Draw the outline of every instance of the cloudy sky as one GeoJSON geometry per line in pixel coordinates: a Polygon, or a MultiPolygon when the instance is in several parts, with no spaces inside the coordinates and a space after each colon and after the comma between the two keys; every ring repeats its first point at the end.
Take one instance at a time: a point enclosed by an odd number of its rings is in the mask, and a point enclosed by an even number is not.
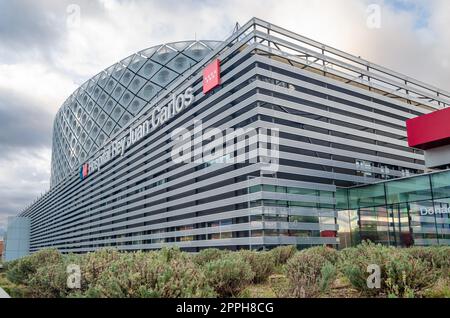
{"type": "Polygon", "coordinates": [[[450,1],[446,0],[217,0],[82,0],[0,0],[0,235],[5,226],[7,216],[14,215],[49,188],[52,126],[53,118],[63,101],[83,82],[110,65],[139,50],[161,43],[195,38],[200,39],[223,40],[230,35],[236,22],[244,25],[253,15],[301,34],[450,91],[450,1]],[[379,21],[376,8],[380,9],[379,21]]]}

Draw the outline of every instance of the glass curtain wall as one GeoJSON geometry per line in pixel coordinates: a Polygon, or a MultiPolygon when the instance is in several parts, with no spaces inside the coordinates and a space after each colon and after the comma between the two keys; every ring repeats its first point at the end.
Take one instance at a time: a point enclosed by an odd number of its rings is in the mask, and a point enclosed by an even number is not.
{"type": "Polygon", "coordinates": [[[450,245],[450,170],[441,172],[401,179],[359,187],[343,189],[338,189],[336,197],[337,202],[340,243],[342,248],[357,244],[364,240],[368,240],[382,244],[403,247],[415,245],[450,245]]]}

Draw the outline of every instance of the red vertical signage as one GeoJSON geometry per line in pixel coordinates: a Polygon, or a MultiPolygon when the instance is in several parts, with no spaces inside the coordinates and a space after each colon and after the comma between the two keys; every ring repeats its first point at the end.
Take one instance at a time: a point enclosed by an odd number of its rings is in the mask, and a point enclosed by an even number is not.
{"type": "Polygon", "coordinates": [[[83,167],[83,178],[86,178],[88,176],[89,170],[89,166],[88,164],[84,164],[83,167]]]}
{"type": "Polygon", "coordinates": [[[220,61],[221,60],[217,59],[215,61],[210,64],[204,69],[203,74],[203,93],[205,94],[207,93],[216,87],[220,85],[220,61]]]}
{"type": "Polygon", "coordinates": [[[84,180],[84,178],[86,178],[88,176],[89,172],[89,164],[86,163],[85,165],[84,163],[80,169],[80,180],[84,180]]]}

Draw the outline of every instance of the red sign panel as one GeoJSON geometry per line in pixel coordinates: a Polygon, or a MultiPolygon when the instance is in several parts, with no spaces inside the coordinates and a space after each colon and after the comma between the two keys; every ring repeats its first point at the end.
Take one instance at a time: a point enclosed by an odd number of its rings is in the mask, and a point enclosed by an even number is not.
{"type": "Polygon", "coordinates": [[[88,176],[89,172],[89,164],[85,163],[87,164],[83,164],[81,168],[80,166],[80,171],[79,175],[81,181],[82,180],[88,176]]]}
{"type": "Polygon", "coordinates": [[[408,142],[409,146],[425,150],[428,149],[450,144],[450,108],[446,108],[435,112],[407,120],[406,125],[407,126],[408,142]]]}
{"type": "Polygon", "coordinates": [[[217,59],[206,67],[203,72],[203,93],[205,94],[207,93],[216,87],[220,85],[220,61],[221,60],[217,59]]]}
{"type": "Polygon", "coordinates": [[[88,176],[89,172],[89,166],[88,164],[84,164],[83,167],[83,172],[82,170],[83,178],[86,178],[88,176]]]}
{"type": "Polygon", "coordinates": [[[320,232],[320,237],[328,238],[332,238],[337,236],[336,231],[326,230],[320,232]]]}

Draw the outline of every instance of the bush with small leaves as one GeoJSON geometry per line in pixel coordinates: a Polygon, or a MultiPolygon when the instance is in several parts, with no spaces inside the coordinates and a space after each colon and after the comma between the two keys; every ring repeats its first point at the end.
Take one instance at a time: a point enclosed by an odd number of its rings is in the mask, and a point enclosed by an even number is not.
{"type": "Polygon", "coordinates": [[[100,276],[110,265],[113,262],[121,257],[121,253],[115,249],[102,249],[95,252],[92,252],[85,254],[80,258],[79,263],[80,268],[82,275],[81,283],[81,287],[83,291],[88,289],[90,285],[94,283],[98,280],[100,276]]]}
{"type": "Polygon", "coordinates": [[[441,270],[448,275],[450,272],[450,246],[435,246],[431,247],[413,247],[403,250],[412,257],[428,263],[432,267],[436,269],[441,270]]]}
{"type": "Polygon", "coordinates": [[[417,258],[416,259],[403,250],[365,242],[362,244],[353,248],[346,249],[340,252],[340,256],[339,267],[341,271],[349,280],[353,287],[367,295],[378,296],[383,296],[388,295],[392,297],[409,297],[415,293],[423,290],[435,282],[437,278],[436,271],[429,267],[429,263],[417,258]],[[380,269],[380,282],[381,288],[371,288],[367,282],[369,265],[377,265],[380,269]]]}
{"type": "Polygon", "coordinates": [[[359,246],[338,251],[324,247],[316,247],[296,252],[295,248],[290,246],[279,247],[269,252],[242,251],[234,252],[208,249],[194,255],[183,252],[178,248],[165,248],[159,251],[126,253],[114,249],[104,250],[82,255],[62,255],[56,250],[43,250],[18,260],[5,263],[4,273],[0,274],[0,284],[13,295],[20,297],[198,297],[229,297],[247,294],[241,292],[252,283],[264,282],[274,271],[278,274],[270,276],[270,285],[278,296],[287,297],[312,297],[327,295],[337,276],[344,276],[354,288],[366,295],[396,297],[434,297],[434,295],[448,295],[448,286],[450,261],[449,257],[450,247],[415,247],[407,249],[401,249],[364,242],[359,246]],[[79,265],[81,273],[81,289],[72,289],[67,284],[69,276],[68,265],[79,265]],[[369,265],[379,265],[381,288],[369,288],[367,280],[369,265]],[[283,263],[284,276],[279,272],[283,263]]]}
{"type": "Polygon", "coordinates": [[[326,252],[318,254],[317,249],[307,249],[296,253],[286,264],[284,268],[289,284],[289,296],[299,298],[309,298],[316,297],[322,292],[326,291],[334,279],[336,274],[335,266],[325,258],[326,252]]]}
{"type": "Polygon", "coordinates": [[[133,253],[125,253],[117,259],[113,260],[105,270],[100,275],[95,283],[91,284],[89,288],[84,294],[86,297],[133,298],[145,298],[152,297],[173,298],[214,297],[215,294],[212,289],[207,283],[205,277],[200,269],[184,254],[176,252],[174,249],[168,249],[159,253],[145,253],[141,252],[133,253]]]}
{"type": "Polygon", "coordinates": [[[311,253],[316,254],[321,256],[328,262],[332,264],[336,264],[338,261],[339,257],[339,253],[336,249],[324,246],[316,246],[318,247],[313,247],[306,250],[304,250],[308,252],[306,253],[311,253]]]}
{"type": "Polygon", "coordinates": [[[15,284],[10,281],[7,279],[5,274],[4,273],[0,273],[0,286],[10,297],[15,298],[27,298],[31,297],[29,289],[27,286],[15,284]]]}
{"type": "Polygon", "coordinates": [[[6,275],[7,279],[13,283],[18,284],[24,284],[28,281],[29,277],[33,275],[35,271],[32,265],[30,257],[24,257],[24,258],[12,261],[6,263],[6,275]]]}
{"type": "Polygon", "coordinates": [[[322,267],[321,272],[321,278],[319,284],[319,285],[321,292],[325,292],[329,290],[332,283],[336,280],[337,274],[337,267],[333,264],[329,262],[322,267]]]}
{"type": "Polygon", "coordinates": [[[286,264],[286,263],[297,251],[296,247],[294,246],[279,246],[269,251],[274,256],[275,266],[278,266],[286,264]]]}
{"type": "Polygon", "coordinates": [[[424,291],[420,296],[422,297],[429,298],[450,298],[450,278],[448,275],[447,277],[443,277],[439,278],[437,282],[432,286],[424,291]]]}
{"type": "Polygon", "coordinates": [[[24,284],[28,283],[31,278],[36,274],[38,268],[43,267],[48,265],[57,264],[62,261],[62,255],[55,249],[44,249],[15,261],[8,263],[6,273],[7,279],[14,283],[19,284],[24,284]]]}
{"type": "Polygon", "coordinates": [[[204,271],[208,284],[213,288],[219,297],[228,297],[237,296],[244,288],[250,284],[254,277],[254,273],[248,263],[236,253],[232,254],[227,254],[220,258],[205,264],[204,271]]]}
{"type": "Polygon", "coordinates": [[[420,259],[414,258],[400,250],[397,250],[389,259],[385,266],[386,276],[386,288],[389,296],[413,298],[415,293],[421,292],[435,283],[438,278],[438,274],[434,269],[430,267],[428,263],[420,259]]]}
{"type": "Polygon", "coordinates": [[[376,265],[381,267],[386,263],[390,253],[391,253],[391,249],[384,246],[376,246],[375,244],[368,242],[362,242],[362,244],[356,247],[348,248],[340,251],[338,266],[340,270],[349,281],[354,288],[368,295],[377,295],[381,291],[369,287],[367,283],[367,279],[369,275],[367,271],[370,265],[376,265]]]}
{"type": "Polygon", "coordinates": [[[273,254],[266,252],[259,252],[247,250],[243,250],[238,252],[243,259],[249,264],[251,268],[254,273],[253,283],[259,283],[266,282],[269,276],[273,273],[275,266],[275,262],[273,254]]]}
{"type": "Polygon", "coordinates": [[[167,262],[169,262],[174,259],[182,257],[183,258],[184,258],[188,257],[186,253],[182,252],[180,248],[178,247],[172,246],[174,247],[164,247],[156,253],[161,257],[161,258],[167,262]]]}
{"type": "Polygon", "coordinates": [[[62,262],[57,264],[50,264],[39,267],[34,275],[30,279],[27,284],[30,288],[33,297],[42,298],[55,298],[66,297],[71,291],[67,285],[67,281],[68,275],[66,271],[66,264],[62,262]]]}
{"type": "Polygon", "coordinates": [[[59,262],[51,262],[49,263],[41,262],[41,264],[36,270],[34,274],[30,276],[26,284],[29,288],[31,297],[46,298],[56,298],[68,296],[75,291],[69,288],[68,283],[69,274],[68,271],[69,265],[77,265],[81,264],[82,256],[72,254],[67,255],[62,255],[59,262]]]}
{"type": "Polygon", "coordinates": [[[216,249],[214,248],[207,248],[209,249],[204,249],[202,250],[198,253],[193,256],[193,259],[195,263],[202,266],[209,262],[216,260],[222,257],[224,254],[229,253],[228,251],[216,249]]]}

